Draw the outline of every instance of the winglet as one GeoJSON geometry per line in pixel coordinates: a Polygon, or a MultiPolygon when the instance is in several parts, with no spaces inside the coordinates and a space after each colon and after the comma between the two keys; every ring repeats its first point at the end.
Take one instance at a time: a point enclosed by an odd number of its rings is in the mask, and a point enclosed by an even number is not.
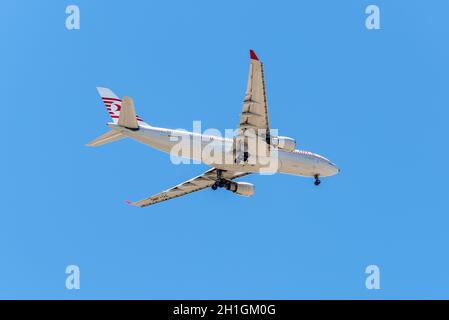
{"type": "Polygon", "coordinates": [[[250,50],[250,58],[253,60],[259,61],[259,59],[253,50],[250,50]]]}

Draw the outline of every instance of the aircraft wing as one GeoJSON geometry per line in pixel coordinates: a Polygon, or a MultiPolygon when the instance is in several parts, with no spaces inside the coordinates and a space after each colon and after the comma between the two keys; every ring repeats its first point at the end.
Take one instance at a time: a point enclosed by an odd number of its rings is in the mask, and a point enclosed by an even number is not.
{"type": "MultiPolygon", "coordinates": [[[[217,168],[212,168],[202,174],[187,181],[177,185],[171,188],[160,193],[139,201],[135,202],[128,202],[128,204],[140,207],[144,207],[164,201],[179,197],[184,195],[205,189],[212,186],[215,182],[217,178],[217,168]]],[[[222,171],[222,178],[231,180],[250,174],[245,172],[222,171]]]]}
{"type": "Polygon", "coordinates": [[[260,61],[252,49],[250,52],[250,66],[245,98],[240,117],[239,130],[238,128],[237,136],[245,135],[245,131],[249,129],[256,130],[262,129],[264,130],[259,136],[263,137],[266,142],[269,143],[269,120],[265,84],[263,64],[260,61]]]}

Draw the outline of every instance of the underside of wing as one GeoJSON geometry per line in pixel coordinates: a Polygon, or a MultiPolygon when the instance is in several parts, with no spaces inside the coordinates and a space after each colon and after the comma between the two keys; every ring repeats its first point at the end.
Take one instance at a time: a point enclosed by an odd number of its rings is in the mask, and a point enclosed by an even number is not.
{"type": "Polygon", "coordinates": [[[260,130],[260,134],[266,134],[269,138],[269,122],[264,73],[263,65],[258,58],[252,49],[250,52],[251,61],[250,59],[250,67],[247,87],[239,125],[238,135],[244,135],[244,132],[249,129],[256,130],[260,130]]]}
{"type": "MultiPolygon", "coordinates": [[[[161,202],[165,201],[205,189],[212,186],[216,182],[218,169],[213,168],[209,170],[198,176],[160,193],[139,201],[135,202],[128,202],[129,204],[140,207],[144,207],[161,202]]],[[[250,173],[240,172],[224,171],[220,170],[221,177],[225,179],[232,180],[246,175],[250,173]]]]}
{"type": "Polygon", "coordinates": [[[235,157],[234,162],[242,165],[246,165],[256,159],[258,155],[267,155],[270,150],[271,139],[270,132],[268,110],[263,65],[252,49],[250,52],[250,63],[249,74],[244,102],[240,116],[239,126],[234,141],[234,151],[235,157]]]}

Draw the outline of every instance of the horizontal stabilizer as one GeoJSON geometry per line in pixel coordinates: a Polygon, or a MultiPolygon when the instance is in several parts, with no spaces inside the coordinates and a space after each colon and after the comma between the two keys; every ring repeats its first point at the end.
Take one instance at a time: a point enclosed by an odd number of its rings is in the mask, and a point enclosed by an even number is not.
{"type": "Polygon", "coordinates": [[[108,143],[120,140],[126,137],[117,131],[111,130],[94,140],[87,144],[87,146],[92,147],[98,147],[108,143]]]}
{"type": "Polygon", "coordinates": [[[124,127],[131,129],[138,129],[139,127],[136,117],[134,105],[133,100],[129,97],[125,96],[122,100],[121,110],[118,122],[118,125],[124,127]]]}

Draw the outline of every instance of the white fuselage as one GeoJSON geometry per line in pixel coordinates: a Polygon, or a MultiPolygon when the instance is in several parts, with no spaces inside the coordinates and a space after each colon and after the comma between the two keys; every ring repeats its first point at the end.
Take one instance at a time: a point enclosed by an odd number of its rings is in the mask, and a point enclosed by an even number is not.
{"type": "Polygon", "coordinates": [[[111,129],[119,131],[124,135],[161,151],[173,155],[173,151],[176,145],[179,145],[179,141],[193,141],[190,145],[192,149],[186,157],[183,153],[183,157],[198,161],[219,169],[240,172],[276,172],[308,177],[314,177],[318,176],[322,177],[336,175],[339,171],[338,167],[327,159],[317,154],[311,152],[299,150],[287,151],[280,149],[276,150],[276,159],[272,159],[273,156],[267,156],[263,163],[275,163],[268,160],[276,160],[276,165],[261,170],[262,165],[258,164],[249,164],[235,163],[232,161],[216,161],[217,158],[224,159],[232,158],[233,148],[233,139],[218,136],[204,135],[198,133],[147,126],[140,126],[138,130],[133,130],[125,128],[113,123],[107,124],[111,129]],[[215,144],[215,150],[219,150],[220,155],[215,154],[212,158],[208,156],[209,152],[204,152],[206,148],[210,149],[215,144]]]}

